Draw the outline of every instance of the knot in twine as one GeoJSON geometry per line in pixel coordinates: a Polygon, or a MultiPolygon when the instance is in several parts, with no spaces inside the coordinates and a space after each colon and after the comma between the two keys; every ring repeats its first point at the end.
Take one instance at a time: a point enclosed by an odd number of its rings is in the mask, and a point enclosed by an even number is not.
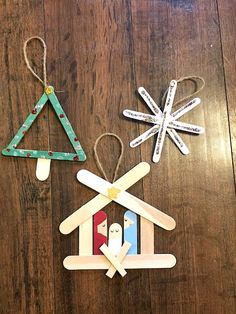
{"type": "Polygon", "coordinates": [[[95,161],[98,167],[104,178],[108,181],[109,181],[106,174],[104,169],[99,158],[97,151],[97,147],[101,139],[106,136],[114,137],[119,141],[121,149],[120,153],[114,173],[113,179],[112,180],[112,184],[117,178],[117,174],[123,157],[124,151],[124,145],[120,137],[117,135],[113,133],[104,133],[97,138],[94,145],[94,151],[95,161]]]}
{"type": "Polygon", "coordinates": [[[35,36],[28,38],[24,43],[23,49],[24,55],[24,56],[27,67],[33,75],[35,77],[42,83],[45,88],[47,85],[47,78],[46,63],[46,59],[47,47],[45,42],[41,37],[37,36],[35,36]],[[27,54],[27,48],[28,44],[33,40],[39,40],[41,43],[43,47],[43,79],[41,79],[33,69],[30,64],[29,61],[27,54]]]}
{"type": "MultiPolygon", "coordinates": [[[[202,77],[198,76],[187,76],[185,77],[179,78],[180,79],[176,80],[178,84],[184,81],[188,81],[189,80],[194,82],[197,86],[197,87],[196,91],[187,96],[184,97],[179,100],[172,105],[175,106],[186,100],[187,100],[199,93],[205,86],[205,81],[202,77]],[[200,87],[198,87],[197,81],[200,81],[201,83],[200,87]]],[[[161,107],[163,107],[168,91],[168,87],[164,94],[161,101],[161,107]]]]}

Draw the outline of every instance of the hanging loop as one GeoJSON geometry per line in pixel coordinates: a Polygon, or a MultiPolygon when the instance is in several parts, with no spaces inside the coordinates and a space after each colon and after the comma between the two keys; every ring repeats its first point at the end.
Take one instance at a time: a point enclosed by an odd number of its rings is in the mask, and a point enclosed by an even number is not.
{"type": "Polygon", "coordinates": [[[35,36],[28,38],[24,43],[23,49],[24,55],[24,56],[27,67],[33,75],[35,77],[42,83],[44,87],[47,87],[47,78],[46,63],[46,59],[47,47],[45,42],[41,37],[37,36],[35,36]],[[29,61],[27,54],[27,47],[30,41],[35,40],[35,39],[40,41],[43,47],[43,79],[41,79],[33,69],[30,64],[29,61]]]}
{"type": "Polygon", "coordinates": [[[99,169],[106,180],[109,181],[107,177],[103,167],[100,161],[97,151],[97,147],[100,141],[103,137],[108,136],[114,137],[119,141],[121,149],[120,155],[118,159],[117,164],[115,169],[114,174],[112,181],[112,184],[117,178],[117,174],[123,157],[124,151],[124,145],[120,137],[117,135],[113,133],[105,133],[101,135],[100,135],[95,142],[94,147],[94,154],[96,163],[99,169]]]}
{"type": "MultiPolygon", "coordinates": [[[[194,82],[197,83],[197,81],[200,81],[201,83],[200,87],[198,87],[197,86],[197,90],[189,95],[182,98],[173,104],[173,106],[175,106],[186,100],[187,100],[196,95],[201,91],[202,91],[205,86],[205,81],[202,77],[198,76],[188,76],[180,78],[177,81],[177,83],[181,83],[181,82],[189,80],[194,82]]],[[[166,96],[168,92],[168,87],[164,94],[162,98],[161,105],[163,107],[166,97],[166,96]]],[[[198,86],[198,84],[196,85],[198,86]]]]}

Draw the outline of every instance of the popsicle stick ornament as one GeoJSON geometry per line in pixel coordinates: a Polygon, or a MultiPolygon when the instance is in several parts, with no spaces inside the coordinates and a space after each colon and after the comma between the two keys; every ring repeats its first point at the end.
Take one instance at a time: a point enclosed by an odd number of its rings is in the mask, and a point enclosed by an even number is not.
{"type": "MultiPolygon", "coordinates": [[[[119,179],[116,179],[123,152],[123,144],[120,138],[112,133],[108,133],[99,137],[95,145],[95,156],[99,169],[106,179],[100,177],[87,170],[80,170],[77,175],[78,181],[98,192],[98,195],[78,209],[63,221],[59,228],[62,234],[68,234],[78,227],[89,220],[93,217],[94,221],[94,255],[78,256],[69,256],[65,258],[64,263],[65,268],[72,270],[81,269],[108,269],[106,275],[112,279],[116,271],[122,276],[126,275],[126,269],[135,268],[169,268],[174,266],[176,262],[175,256],[168,254],[155,254],[147,250],[148,254],[138,254],[137,231],[137,220],[138,216],[151,224],[150,240],[154,241],[153,225],[162,227],[167,230],[173,230],[176,224],[173,218],[161,211],[129,193],[126,190],[150,172],[150,165],[145,162],[141,162],[119,179]],[[115,172],[113,183],[108,182],[107,178],[96,152],[96,148],[99,140],[105,135],[114,136],[119,139],[121,146],[121,152],[115,172]],[[97,222],[96,219],[103,208],[113,201],[128,209],[124,215],[124,229],[119,223],[114,223],[109,227],[108,244],[100,242],[101,246],[98,248],[99,242],[97,237],[97,233],[103,233],[101,223],[105,228],[106,216],[97,222]],[[101,227],[98,232],[98,225],[101,227]],[[124,243],[121,242],[124,237],[124,243]],[[100,252],[104,253],[101,256],[100,252]]],[[[146,235],[144,226],[139,230],[146,235]]],[[[150,225],[146,223],[146,228],[150,225]]],[[[142,238],[141,234],[138,238],[142,238]]]]}
{"type": "Polygon", "coordinates": [[[8,146],[2,150],[2,155],[9,156],[31,158],[37,158],[36,176],[41,182],[48,178],[50,171],[50,164],[52,159],[57,160],[80,161],[86,160],[86,156],[82,148],[78,138],[73,129],[57,97],[55,93],[54,87],[49,85],[47,80],[46,61],[46,52],[47,48],[44,41],[41,37],[35,36],[26,40],[24,44],[24,56],[27,67],[33,75],[35,77],[41,82],[44,88],[44,92],[35,106],[8,146]],[[62,126],[75,152],[76,153],[62,152],[57,152],[49,150],[45,151],[28,149],[18,149],[17,147],[31,127],[33,123],[37,118],[46,104],[49,103],[52,107],[62,126]],[[27,45],[33,40],[39,40],[42,45],[44,50],[43,59],[43,80],[38,76],[32,68],[29,62],[27,54],[27,45]]]}
{"type": "Polygon", "coordinates": [[[161,110],[146,90],[142,87],[138,88],[138,92],[153,114],[148,114],[126,109],[123,111],[123,115],[131,119],[153,124],[152,127],[130,142],[130,146],[133,148],[141,144],[148,139],[156,134],[157,136],[152,160],[156,163],[160,161],[166,135],[166,133],[184,155],[189,154],[189,150],[176,130],[194,134],[200,134],[204,133],[204,128],[199,126],[179,121],[178,119],[201,103],[200,98],[195,98],[174,112],[172,114],[172,107],[190,98],[200,92],[205,87],[205,82],[203,78],[195,76],[190,77],[185,77],[178,80],[172,80],[162,99],[162,103],[164,103],[163,113],[161,110]],[[186,80],[199,80],[202,82],[202,86],[197,91],[175,103],[174,102],[175,95],[178,83],[185,81],[186,80]]]}

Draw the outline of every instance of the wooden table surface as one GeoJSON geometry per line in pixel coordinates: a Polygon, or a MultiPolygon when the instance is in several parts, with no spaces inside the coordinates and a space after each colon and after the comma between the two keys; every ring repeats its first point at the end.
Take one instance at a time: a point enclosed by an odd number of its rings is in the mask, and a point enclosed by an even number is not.
{"type": "MultiPolygon", "coordinates": [[[[49,83],[61,92],[57,94],[88,156],[86,163],[52,161],[50,179],[40,183],[35,177],[36,159],[1,157],[0,182],[1,186],[0,203],[1,214],[0,229],[0,313],[67,313],[139,313],[236,314],[236,283],[235,272],[236,254],[235,235],[236,201],[235,196],[236,142],[235,78],[236,64],[236,0],[172,0],[115,0],[70,0],[0,1],[1,29],[0,71],[1,89],[0,139],[2,148],[8,144],[42,93],[42,86],[27,69],[23,57],[22,44],[29,36],[38,35],[45,39],[48,49],[47,63],[49,83]],[[176,268],[164,270],[129,270],[125,278],[116,274],[112,280],[106,277],[103,271],[68,271],[63,268],[62,261],[67,255],[78,254],[78,229],[66,236],[59,233],[58,227],[61,221],[97,193],[76,182],[75,173],[84,167],[98,174],[93,155],[93,146],[97,137],[104,132],[114,132],[121,137],[125,145],[124,158],[119,172],[120,176],[142,160],[151,163],[151,173],[131,188],[130,192],[172,216],[177,222],[177,228],[172,232],[155,227],[155,253],[173,253],[177,259],[176,268]],[[125,108],[147,112],[147,108],[137,95],[136,91],[139,86],[144,86],[158,103],[171,79],[190,75],[203,76],[207,85],[200,95],[203,103],[182,120],[205,126],[206,133],[199,136],[181,135],[191,151],[189,156],[182,156],[170,140],[166,140],[160,164],[152,164],[151,159],[154,142],[153,138],[134,149],[129,148],[129,141],[147,129],[147,125],[130,121],[121,116],[125,108]]],[[[32,127],[21,146],[27,148],[71,151],[71,147],[51,108],[47,107],[32,127]]],[[[100,147],[101,158],[110,176],[119,152],[116,142],[105,138],[100,147]]],[[[109,217],[109,224],[115,221],[121,222],[124,209],[120,206],[112,204],[106,207],[109,217]]],[[[34,66],[39,72],[42,52],[38,43],[32,43],[29,54],[34,66]]],[[[177,98],[193,92],[193,85],[188,83],[179,88],[177,98]]]]}

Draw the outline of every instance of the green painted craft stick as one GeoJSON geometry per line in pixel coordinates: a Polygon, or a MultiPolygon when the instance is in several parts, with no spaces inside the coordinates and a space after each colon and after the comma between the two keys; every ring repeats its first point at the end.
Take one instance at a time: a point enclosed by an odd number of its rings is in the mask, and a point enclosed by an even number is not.
{"type": "Polygon", "coordinates": [[[2,150],[2,154],[6,156],[11,156],[20,157],[53,159],[59,160],[80,161],[86,161],[86,156],[76,135],[57,97],[52,86],[47,86],[44,93],[39,100],[36,105],[14,137],[8,146],[2,150]],[[17,149],[17,147],[38,116],[48,100],[55,112],[67,135],[69,140],[73,147],[76,153],[57,152],[51,151],[43,151],[23,149],[17,149]]]}

